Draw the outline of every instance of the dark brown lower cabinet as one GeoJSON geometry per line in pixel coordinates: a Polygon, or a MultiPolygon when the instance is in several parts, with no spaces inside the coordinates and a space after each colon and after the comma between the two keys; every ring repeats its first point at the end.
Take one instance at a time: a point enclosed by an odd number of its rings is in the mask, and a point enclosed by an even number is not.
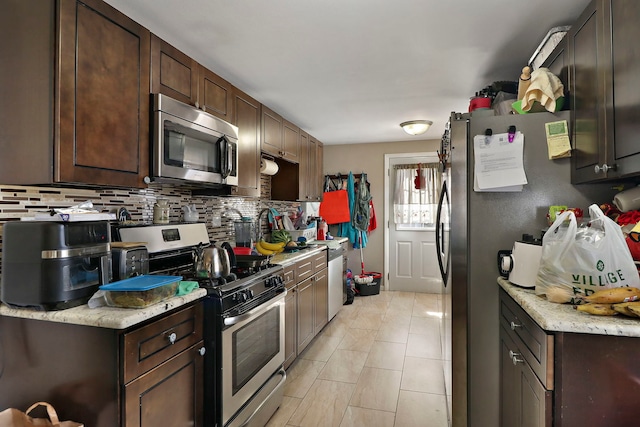
{"type": "Polygon", "coordinates": [[[144,426],[203,426],[203,309],[201,303],[196,303],[129,329],[121,330],[0,316],[0,408],[14,407],[25,411],[33,402],[45,400],[54,405],[61,419],[78,421],[87,426],[131,427],[144,426]]]}
{"type": "Polygon", "coordinates": [[[297,300],[298,298],[297,307],[298,311],[297,316],[297,351],[299,355],[308,345],[314,337],[314,310],[315,290],[313,278],[312,276],[299,283],[297,287],[297,300]]]}
{"type": "Polygon", "coordinates": [[[552,391],[546,390],[531,368],[521,356],[522,352],[509,336],[505,329],[501,327],[500,335],[501,347],[501,385],[502,389],[501,410],[501,426],[539,427],[550,426],[549,422],[551,418],[552,404],[551,400],[552,391]]]}
{"type": "Polygon", "coordinates": [[[302,353],[328,322],[328,284],[327,251],[322,251],[299,260],[292,264],[285,266],[284,276],[288,294],[285,300],[285,358],[284,369],[288,368],[298,355],[302,353]]]}
{"type": "Polygon", "coordinates": [[[314,328],[315,334],[318,334],[328,322],[328,271],[326,268],[318,273],[314,276],[314,308],[314,328]]]}
{"type": "Polygon", "coordinates": [[[203,420],[203,360],[201,350],[204,346],[202,340],[195,345],[126,385],[124,393],[124,401],[127,427],[136,426],[203,426],[203,420]]]}
{"type": "MultiPolygon", "coordinates": [[[[640,395],[640,365],[637,361],[640,354],[640,338],[636,337],[549,331],[544,331],[504,290],[500,289],[501,397],[501,427],[536,426],[572,427],[577,426],[602,427],[638,425],[637,402],[640,395]]],[[[584,322],[590,322],[586,314],[584,322]]]]}

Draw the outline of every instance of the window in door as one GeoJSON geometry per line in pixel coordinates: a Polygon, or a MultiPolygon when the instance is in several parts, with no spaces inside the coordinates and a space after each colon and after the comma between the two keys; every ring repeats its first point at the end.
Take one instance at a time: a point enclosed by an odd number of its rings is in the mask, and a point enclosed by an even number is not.
{"type": "MultiPolygon", "coordinates": [[[[394,166],[395,177],[394,190],[394,222],[397,230],[425,230],[434,229],[436,220],[438,203],[443,181],[449,178],[449,168],[443,174],[439,163],[425,163],[423,164],[403,164],[394,166]]],[[[447,223],[448,219],[443,218],[447,223]]]]}

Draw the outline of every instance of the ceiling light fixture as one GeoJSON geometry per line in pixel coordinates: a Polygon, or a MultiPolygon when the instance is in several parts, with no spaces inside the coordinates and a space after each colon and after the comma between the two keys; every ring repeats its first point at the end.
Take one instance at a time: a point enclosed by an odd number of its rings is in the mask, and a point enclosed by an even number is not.
{"type": "Polygon", "coordinates": [[[427,120],[414,120],[412,121],[407,121],[400,124],[400,126],[407,134],[412,135],[419,135],[425,133],[434,122],[427,120]]]}

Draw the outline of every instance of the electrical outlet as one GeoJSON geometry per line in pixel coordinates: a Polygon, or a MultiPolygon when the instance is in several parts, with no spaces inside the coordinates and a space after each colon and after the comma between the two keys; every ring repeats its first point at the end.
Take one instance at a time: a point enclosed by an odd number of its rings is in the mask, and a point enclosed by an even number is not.
{"type": "Polygon", "coordinates": [[[214,216],[211,223],[213,227],[221,227],[222,225],[222,221],[220,216],[214,216]]]}

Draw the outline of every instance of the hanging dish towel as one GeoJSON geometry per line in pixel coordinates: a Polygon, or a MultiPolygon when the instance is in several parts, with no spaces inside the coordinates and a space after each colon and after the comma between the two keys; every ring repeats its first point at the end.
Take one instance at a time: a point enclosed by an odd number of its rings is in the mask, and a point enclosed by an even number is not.
{"type": "MultiPolygon", "coordinates": [[[[352,224],[351,219],[348,222],[340,223],[338,234],[341,237],[347,237],[355,249],[360,247],[360,234],[352,224]]],[[[355,202],[355,180],[353,174],[350,172],[347,179],[347,190],[351,215],[353,215],[355,202]]],[[[363,247],[366,245],[366,232],[362,237],[363,247]]]]}

